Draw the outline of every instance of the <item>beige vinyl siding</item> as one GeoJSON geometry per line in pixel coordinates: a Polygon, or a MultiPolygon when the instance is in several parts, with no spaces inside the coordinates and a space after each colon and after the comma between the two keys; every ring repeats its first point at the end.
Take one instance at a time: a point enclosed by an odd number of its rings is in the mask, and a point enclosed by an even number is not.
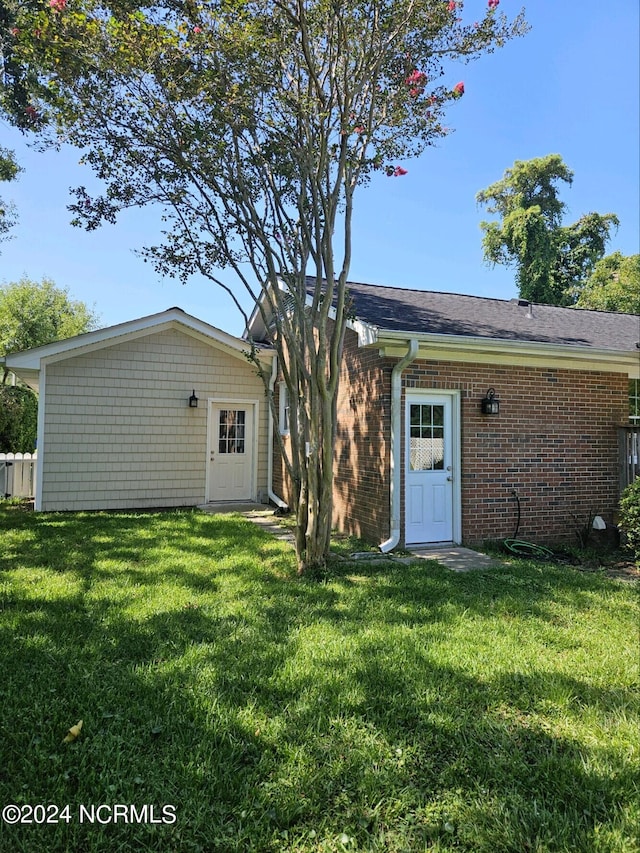
{"type": "Polygon", "coordinates": [[[207,398],[259,400],[257,477],[254,497],[264,497],[267,487],[267,410],[262,383],[248,362],[185,332],[172,329],[153,333],[47,365],[46,371],[44,440],[42,467],[42,510],[66,510],[132,508],[197,505],[204,502],[207,467],[207,398]],[[190,409],[187,402],[193,388],[200,400],[198,408],[190,409]]]}

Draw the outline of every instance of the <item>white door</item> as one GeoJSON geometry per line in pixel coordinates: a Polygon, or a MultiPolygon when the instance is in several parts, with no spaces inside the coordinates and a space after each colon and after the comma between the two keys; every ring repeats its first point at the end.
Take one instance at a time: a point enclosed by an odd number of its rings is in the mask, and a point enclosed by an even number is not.
{"type": "Polygon", "coordinates": [[[453,541],[453,471],[452,402],[450,397],[426,396],[407,400],[406,409],[405,526],[405,543],[410,544],[453,541]]]}
{"type": "Polygon", "coordinates": [[[208,501],[234,501],[251,500],[253,496],[253,405],[228,403],[212,403],[210,411],[211,422],[208,479],[208,501]]]}

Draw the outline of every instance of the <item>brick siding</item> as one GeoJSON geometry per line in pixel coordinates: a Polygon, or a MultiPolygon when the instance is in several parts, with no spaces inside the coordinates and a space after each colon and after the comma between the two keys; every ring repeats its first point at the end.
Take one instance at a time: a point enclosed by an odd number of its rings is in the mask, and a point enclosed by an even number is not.
{"type": "MultiPolygon", "coordinates": [[[[518,537],[544,543],[576,540],[576,526],[583,526],[590,513],[596,513],[612,524],[619,498],[617,426],[628,420],[628,378],[626,374],[532,367],[416,360],[403,373],[401,459],[405,458],[404,439],[405,389],[459,391],[461,403],[461,442],[462,538],[466,544],[510,537],[515,533],[519,498],[521,513],[518,537]],[[480,402],[489,387],[493,387],[500,402],[499,416],[481,415],[480,402]]],[[[377,349],[358,349],[356,333],[347,330],[338,407],[338,422],[335,458],[334,523],[337,529],[379,543],[389,536],[391,372],[396,359],[382,358],[377,349]]],[[[276,456],[274,471],[276,492],[288,494],[276,456]]],[[[401,527],[404,531],[404,469],[401,488],[402,504],[401,527]]]]}
{"type": "Polygon", "coordinates": [[[359,349],[356,334],[348,329],[345,336],[344,356],[338,402],[338,423],[336,440],[333,518],[337,529],[373,542],[379,542],[387,538],[390,525],[390,463],[389,459],[391,408],[391,373],[394,359],[381,359],[377,350],[359,349]]]}
{"type": "Polygon", "coordinates": [[[517,520],[517,492],[522,510],[518,537],[551,543],[576,539],[575,528],[584,524],[590,513],[598,513],[611,524],[618,500],[618,471],[617,426],[628,418],[628,376],[620,374],[559,369],[460,364],[416,360],[403,375],[403,387],[459,390],[461,398],[462,540],[468,544],[514,536],[517,520]],[[489,387],[494,387],[501,404],[498,416],[481,415],[480,402],[489,387]]]}
{"type": "MultiPolygon", "coordinates": [[[[391,397],[390,380],[393,359],[380,359],[377,350],[358,349],[357,334],[347,329],[337,406],[338,420],[334,461],[333,524],[337,530],[375,542],[387,537],[389,528],[389,445],[391,397]]],[[[273,484],[275,493],[291,503],[291,490],[280,455],[278,444],[275,440],[274,451],[273,484]]],[[[284,437],[285,447],[290,439],[284,437]]],[[[276,385],[276,397],[280,386],[276,385]]],[[[279,399],[275,407],[279,411],[279,399]]]]}

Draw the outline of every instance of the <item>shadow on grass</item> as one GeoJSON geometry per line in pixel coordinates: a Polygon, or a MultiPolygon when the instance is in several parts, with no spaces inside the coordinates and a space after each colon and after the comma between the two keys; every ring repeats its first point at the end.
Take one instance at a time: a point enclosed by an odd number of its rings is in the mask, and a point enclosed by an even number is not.
{"type": "Polygon", "coordinates": [[[634,780],[618,749],[601,739],[591,748],[553,727],[544,709],[562,707],[577,715],[587,707],[602,720],[622,706],[632,712],[635,700],[630,690],[596,688],[589,681],[550,671],[533,659],[527,673],[505,661],[502,670],[477,671],[442,656],[446,637],[468,619],[472,631],[497,617],[558,621],[558,600],[564,608],[593,608],[593,591],[606,590],[618,607],[629,607],[630,596],[598,578],[536,568],[456,575],[431,563],[348,565],[325,584],[296,580],[291,552],[245,520],[189,513],[2,517],[0,634],[2,730],[0,734],[0,792],[4,802],[73,804],[122,803],[175,804],[178,819],[172,824],[66,824],[0,828],[0,849],[17,851],[204,850],[416,850],[431,846],[441,850],[625,850],[622,810],[632,801],[634,780]],[[60,744],[67,727],[83,718],[83,736],[73,745],[60,744]],[[609,848],[593,842],[609,831],[609,848]]]}

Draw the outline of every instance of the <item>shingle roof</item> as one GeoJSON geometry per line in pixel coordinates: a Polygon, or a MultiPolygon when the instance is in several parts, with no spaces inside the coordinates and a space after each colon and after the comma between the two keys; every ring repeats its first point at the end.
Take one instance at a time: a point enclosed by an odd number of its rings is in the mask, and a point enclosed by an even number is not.
{"type": "Polygon", "coordinates": [[[634,350],[640,339],[640,317],[635,315],[533,304],[517,299],[505,300],[459,294],[414,290],[350,282],[348,286],[354,305],[354,312],[357,318],[382,330],[462,336],[585,347],[607,350],[626,351],[634,350]]]}

